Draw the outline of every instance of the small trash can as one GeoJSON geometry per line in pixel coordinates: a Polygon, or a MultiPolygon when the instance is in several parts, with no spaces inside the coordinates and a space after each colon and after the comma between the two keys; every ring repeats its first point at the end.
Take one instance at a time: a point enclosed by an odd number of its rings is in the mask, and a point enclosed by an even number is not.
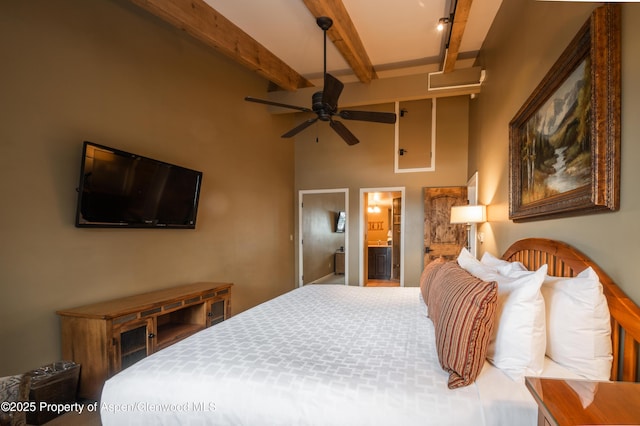
{"type": "Polygon", "coordinates": [[[27,424],[40,425],[64,413],[61,409],[62,406],[54,404],[72,404],[76,402],[76,396],[80,369],[80,365],[70,361],[60,361],[43,366],[27,373],[32,376],[29,398],[30,402],[35,402],[36,409],[27,413],[27,424]]]}

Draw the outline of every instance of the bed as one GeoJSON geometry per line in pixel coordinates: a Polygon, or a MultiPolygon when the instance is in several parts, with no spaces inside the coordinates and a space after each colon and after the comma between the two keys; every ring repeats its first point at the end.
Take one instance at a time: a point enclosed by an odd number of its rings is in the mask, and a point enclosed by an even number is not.
{"type": "MultiPolygon", "coordinates": [[[[428,299],[419,287],[392,288],[333,285],[313,285],[299,288],[253,308],[144,359],[108,380],[104,386],[100,404],[102,425],[155,424],[304,425],[308,424],[349,425],[401,424],[406,425],[537,425],[537,405],[525,387],[523,377],[498,367],[499,359],[481,357],[474,377],[463,384],[455,371],[443,368],[439,353],[442,347],[440,318],[446,317],[444,310],[424,303],[437,293],[434,283],[428,299]]],[[[489,259],[482,267],[503,268],[507,265],[562,277],[578,277],[588,267],[597,273],[611,318],[609,360],[610,380],[637,381],[638,342],[640,338],[640,310],[597,265],[567,244],[544,239],[525,239],[512,245],[500,259],[489,259]]],[[[583,378],[580,373],[544,355],[537,376],[583,378]]],[[[485,308],[482,318],[498,317],[505,312],[493,287],[480,279],[491,304],[495,298],[496,314],[485,308]]],[[[488,352],[496,346],[495,329],[504,330],[503,324],[489,329],[488,352]]],[[[528,272],[517,270],[513,282],[519,282],[528,272]]],[[[452,274],[439,271],[435,276],[452,274]]]]}

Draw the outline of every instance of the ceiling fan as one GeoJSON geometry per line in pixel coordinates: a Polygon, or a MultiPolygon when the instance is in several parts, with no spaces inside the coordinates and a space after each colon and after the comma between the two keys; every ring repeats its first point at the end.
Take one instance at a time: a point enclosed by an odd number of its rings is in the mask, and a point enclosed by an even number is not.
{"type": "Polygon", "coordinates": [[[314,112],[316,116],[303,122],[284,134],[282,138],[291,138],[317,121],[328,121],[331,128],[348,144],[352,146],[360,142],[357,138],[342,122],[334,120],[334,115],[343,119],[393,124],[396,120],[396,113],[366,111],[344,110],[338,111],[337,103],[344,86],[339,80],[326,72],[326,33],[333,23],[332,19],[328,17],[318,17],[315,22],[324,31],[324,86],[322,91],[317,92],[312,95],[312,108],[301,107],[250,97],[245,97],[246,101],[259,103],[306,112],[314,112]]]}

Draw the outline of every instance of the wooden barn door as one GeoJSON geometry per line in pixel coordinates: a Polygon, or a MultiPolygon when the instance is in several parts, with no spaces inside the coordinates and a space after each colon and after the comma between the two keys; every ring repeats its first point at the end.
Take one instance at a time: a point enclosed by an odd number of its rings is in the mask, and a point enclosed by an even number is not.
{"type": "Polygon", "coordinates": [[[464,224],[450,224],[450,211],[452,206],[467,204],[467,187],[446,187],[424,188],[424,266],[440,256],[452,260],[456,258],[466,241],[466,228],[464,224]]]}

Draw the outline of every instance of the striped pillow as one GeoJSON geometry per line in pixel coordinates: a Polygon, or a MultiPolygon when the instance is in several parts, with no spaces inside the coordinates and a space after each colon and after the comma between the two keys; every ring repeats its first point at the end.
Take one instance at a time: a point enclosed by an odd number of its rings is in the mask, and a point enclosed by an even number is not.
{"type": "Polygon", "coordinates": [[[446,262],[444,258],[440,257],[433,260],[425,266],[420,278],[420,288],[423,299],[425,304],[429,305],[428,296],[428,291],[432,281],[440,267],[446,262]]]}
{"type": "Polygon", "coordinates": [[[429,290],[430,316],[434,324],[437,349],[441,367],[449,373],[448,387],[451,389],[466,386],[474,382],[483,367],[489,340],[492,334],[496,316],[497,296],[497,282],[484,282],[468,273],[455,262],[448,262],[439,268],[429,290]],[[432,311],[431,306],[437,308],[432,311]]]}

